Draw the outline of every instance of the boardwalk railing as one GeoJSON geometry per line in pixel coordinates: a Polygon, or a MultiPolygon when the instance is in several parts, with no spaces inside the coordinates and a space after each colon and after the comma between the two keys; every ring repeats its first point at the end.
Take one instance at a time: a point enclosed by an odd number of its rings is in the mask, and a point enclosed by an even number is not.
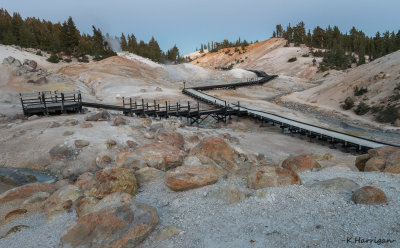
{"type": "Polygon", "coordinates": [[[42,92],[26,93],[20,93],[20,99],[24,114],[29,115],[40,113],[46,114],[55,113],[59,112],[64,113],[68,111],[80,111],[82,108],[82,99],[80,91],[69,91],[63,92],[53,91],[55,92],[47,91],[42,92]]]}

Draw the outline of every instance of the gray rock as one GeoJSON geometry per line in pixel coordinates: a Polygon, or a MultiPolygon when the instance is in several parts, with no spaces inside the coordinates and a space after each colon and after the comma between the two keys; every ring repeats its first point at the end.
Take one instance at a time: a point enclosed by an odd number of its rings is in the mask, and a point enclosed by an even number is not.
{"type": "Polygon", "coordinates": [[[335,178],[323,181],[317,182],[309,186],[312,188],[316,188],[325,190],[329,190],[336,191],[344,193],[350,193],[354,191],[359,188],[359,185],[353,181],[349,179],[338,177],[339,178],[335,178]]]}
{"type": "Polygon", "coordinates": [[[85,118],[86,121],[104,121],[111,120],[112,116],[107,110],[101,110],[103,111],[99,111],[88,113],[85,118]]]}
{"type": "Polygon", "coordinates": [[[76,149],[67,145],[63,144],[59,144],[52,148],[49,152],[51,158],[55,160],[65,159],[68,160],[74,160],[79,153],[76,149]]]}
{"type": "Polygon", "coordinates": [[[87,146],[91,143],[89,141],[85,140],[75,140],[75,141],[74,143],[76,148],[82,148],[87,146]]]}
{"type": "Polygon", "coordinates": [[[37,62],[33,60],[31,60],[25,59],[23,64],[28,66],[34,70],[36,70],[37,66],[37,62]]]}

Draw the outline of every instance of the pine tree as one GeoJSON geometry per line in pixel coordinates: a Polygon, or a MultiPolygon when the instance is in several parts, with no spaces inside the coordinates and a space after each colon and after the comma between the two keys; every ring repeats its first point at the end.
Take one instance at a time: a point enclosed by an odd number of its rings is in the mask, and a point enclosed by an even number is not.
{"type": "Polygon", "coordinates": [[[124,33],[122,33],[120,38],[121,42],[121,47],[122,51],[128,51],[128,44],[125,36],[124,33]]]}

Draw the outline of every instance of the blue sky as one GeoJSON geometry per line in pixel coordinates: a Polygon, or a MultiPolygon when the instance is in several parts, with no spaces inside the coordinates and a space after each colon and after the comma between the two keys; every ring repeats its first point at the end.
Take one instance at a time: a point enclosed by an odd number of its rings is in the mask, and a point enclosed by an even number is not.
{"type": "Polygon", "coordinates": [[[151,35],[155,37],[164,51],[176,44],[183,54],[191,52],[202,43],[209,41],[235,40],[240,37],[249,41],[264,40],[271,36],[276,24],[295,24],[302,20],[305,22],[307,28],[312,28],[318,25],[324,27],[328,25],[337,25],[343,31],[348,31],[353,26],[361,29],[369,35],[374,35],[376,31],[395,30],[400,29],[400,0],[328,0],[248,0],[244,1],[224,0],[203,0],[199,1],[185,0],[112,0],[108,1],[98,0],[70,0],[66,1],[56,0],[0,0],[0,8],[4,8],[11,12],[18,12],[24,17],[32,16],[57,22],[66,20],[71,15],[80,31],[91,33],[91,26],[94,25],[101,28],[102,32],[120,36],[121,32],[128,33],[134,33],[138,40],[150,41],[151,35]]]}

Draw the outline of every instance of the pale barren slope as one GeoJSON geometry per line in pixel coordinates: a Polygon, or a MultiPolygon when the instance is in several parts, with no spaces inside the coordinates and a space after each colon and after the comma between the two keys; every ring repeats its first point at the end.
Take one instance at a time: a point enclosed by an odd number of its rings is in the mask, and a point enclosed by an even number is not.
{"type": "MultiPolygon", "coordinates": [[[[218,67],[227,67],[233,63],[233,68],[237,68],[261,70],[271,74],[278,74],[295,77],[311,79],[317,76],[316,74],[318,69],[317,66],[313,66],[313,57],[302,57],[303,54],[309,54],[310,50],[306,47],[284,47],[286,43],[286,40],[281,38],[272,38],[267,40],[255,43],[250,45],[246,48],[246,52],[240,54],[233,48],[222,49],[214,53],[209,53],[191,62],[193,64],[212,69],[218,67]],[[292,57],[297,57],[297,61],[290,63],[288,61],[292,57]]],[[[322,59],[317,58],[317,62],[322,59]]],[[[238,49],[242,52],[241,48],[238,49]]]]}
{"type": "Polygon", "coordinates": [[[372,62],[349,70],[345,73],[334,76],[328,76],[322,84],[316,87],[300,92],[296,92],[284,97],[283,100],[288,101],[298,102],[317,107],[320,109],[330,111],[338,111],[353,118],[362,119],[371,119],[371,115],[363,116],[357,116],[351,111],[345,111],[340,106],[347,97],[353,97],[355,86],[368,88],[368,92],[362,96],[354,97],[356,104],[361,101],[371,105],[381,104],[385,105],[390,103],[389,97],[394,94],[394,89],[400,81],[400,51],[387,55],[372,62]]]}

